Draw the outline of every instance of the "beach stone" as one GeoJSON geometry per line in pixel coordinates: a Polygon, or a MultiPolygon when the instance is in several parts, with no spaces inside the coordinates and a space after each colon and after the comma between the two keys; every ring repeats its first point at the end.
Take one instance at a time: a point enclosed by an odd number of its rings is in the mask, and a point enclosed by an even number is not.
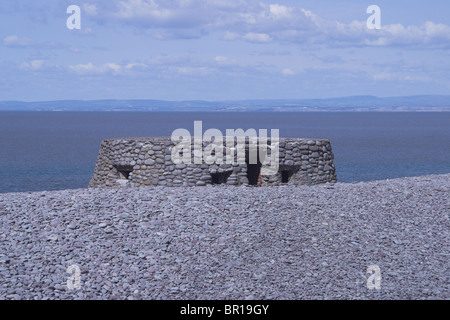
{"type": "MultiPolygon", "coordinates": [[[[333,168],[331,164],[324,162],[310,169],[319,171],[308,176],[303,170],[293,174],[305,180],[305,185],[290,185],[291,181],[279,186],[255,187],[244,184],[246,176],[231,175],[229,182],[242,185],[208,185],[207,181],[185,180],[174,176],[169,183],[167,175],[160,185],[135,188],[97,188],[6,194],[0,194],[0,298],[33,300],[118,299],[225,299],[229,300],[252,299],[376,299],[385,300],[400,299],[445,299],[448,286],[446,265],[448,257],[444,247],[448,240],[448,196],[450,188],[450,174],[352,183],[322,183],[327,177],[324,171],[333,168]],[[77,265],[81,272],[81,290],[69,290],[66,282],[70,274],[65,271],[72,265],[77,265]],[[372,273],[367,270],[374,265],[380,266],[381,290],[369,289],[366,281],[372,273]]],[[[263,177],[263,184],[278,180],[275,176],[263,177]]]]}
{"type": "Polygon", "coordinates": [[[286,162],[285,160],[285,165],[292,166],[294,165],[294,161],[292,160],[287,160],[286,162]]]}

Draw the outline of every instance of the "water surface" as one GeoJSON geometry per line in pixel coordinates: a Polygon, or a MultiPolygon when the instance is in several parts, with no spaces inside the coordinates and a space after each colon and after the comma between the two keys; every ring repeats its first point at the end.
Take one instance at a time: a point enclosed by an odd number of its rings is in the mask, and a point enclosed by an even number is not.
{"type": "Polygon", "coordinates": [[[225,129],[279,129],[281,137],[325,138],[331,140],[339,182],[348,182],[375,180],[450,172],[450,113],[284,113],[262,112],[257,113],[153,112],[0,112],[0,192],[55,190],[87,187],[95,166],[100,144],[103,139],[120,137],[169,136],[176,128],[185,128],[193,132],[193,121],[202,119],[204,130],[216,127],[225,133],[225,129]]]}

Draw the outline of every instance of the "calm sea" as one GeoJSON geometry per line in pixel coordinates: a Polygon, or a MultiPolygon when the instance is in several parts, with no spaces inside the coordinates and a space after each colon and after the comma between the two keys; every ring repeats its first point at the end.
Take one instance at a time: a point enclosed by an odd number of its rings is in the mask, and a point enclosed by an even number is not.
{"type": "Polygon", "coordinates": [[[209,128],[228,129],[279,129],[282,137],[326,138],[331,140],[339,182],[365,181],[431,174],[450,173],[450,113],[252,113],[195,113],[159,112],[153,113],[123,112],[0,112],[0,192],[37,191],[87,187],[95,166],[100,144],[103,139],[118,137],[170,136],[176,128],[185,128],[193,132],[193,121],[202,119],[204,130],[209,128]]]}

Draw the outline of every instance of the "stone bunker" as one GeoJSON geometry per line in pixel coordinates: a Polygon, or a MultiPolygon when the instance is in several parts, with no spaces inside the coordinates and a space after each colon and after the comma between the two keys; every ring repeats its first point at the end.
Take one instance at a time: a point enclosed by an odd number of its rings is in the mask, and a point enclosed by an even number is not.
{"type": "MultiPolygon", "coordinates": [[[[94,173],[89,185],[90,188],[114,187],[169,186],[184,186],[231,185],[270,186],[315,184],[337,181],[330,140],[322,139],[278,138],[278,162],[277,171],[270,175],[263,175],[264,160],[259,157],[259,148],[257,161],[252,160],[249,154],[253,144],[247,138],[245,142],[245,153],[241,153],[241,159],[236,159],[237,152],[232,148],[228,148],[224,140],[223,155],[233,155],[233,163],[195,163],[195,158],[194,137],[192,141],[192,161],[188,163],[174,163],[172,154],[177,145],[170,137],[149,137],[145,138],[131,138],[109,139],[102,142],[94,173]]],[[[203,141],[200,145],[203,152],[209,144],[203,141]]],[[[268,138],[267,145],[271,146],[271,139],[268,138]]]]}

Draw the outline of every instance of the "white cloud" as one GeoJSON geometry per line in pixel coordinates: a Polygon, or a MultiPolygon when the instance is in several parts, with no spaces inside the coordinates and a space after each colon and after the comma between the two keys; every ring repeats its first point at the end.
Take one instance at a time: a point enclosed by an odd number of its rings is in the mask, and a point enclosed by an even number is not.
{"type": "Polygon", "coordinates": [[[450,44],[450,26],[445,24],[439,24],[428,22],[421,26],[404,26],[400,24],[383,25],[381,30],[368,30],[365,20],[346,23],[324,19],[310,11],[298,6],[288,6],[275,3],[269,4],[255,0],[238,0],[234,1],[216,0],[117,0],[113,1],[99,1],[96,5],[90,4],[84,5],[90,15],[95,15],[98,20],[103,22],[108,19],[126,23],[135,27],[153,30],[154,36],[159,39],[188,38],[196,38],[204,36],[212,32],[222,32],[224,41],[243,40],[260,43],[267,43],[275,41],[300,43],[306,45],[317,44],[355,46],[402,46],[425,47],[430,46],[448,48],[450,44]]]}
{"type": "Polygon", "coordinates": [[[82,74],[96,73],[101,74],[101,68],[97,67],[92,63],[91,62],[87,64],[81,64],[68,66],[70,67],[68,68],[77,73],[82,74]]]}
{"type": "Polygon", "coordinates": [[[57,69],[58,67],[52,63],[49,62],[45,60],[33,60],[25,62],[24,62],[20,65],[20,69],[28,71],[42,71],[52,69],[57,69]]]}
{"type": "Polygon", "coordinates": [[[270,13],[277,19],[281,19],[290,18],[291,16],[292,8],[288,8],[288,7],[277,4],[272,4],[268,7],[270,8],[270,13]]]}
{"type": "Polygon", "coordinates": [[[294,75],[295,75],[295,72],[288,68],[286,68],[282,70],[282,74],[287,76],[294,75]]]}
{"type": "Polygon", "coordinates": [[[228,58],[224,56],[216,56],[215,59],[216,62],[227,62],[228,60],[228,58]]]}
{"type": "Polygon", "coordinates": [[[35,41],[31,39],[26,37],[22,37],[15,35],[11,35],[3,38],[2,42],[4,46],[12,48],[25,48],[48,49],[69,49],[66,45],[56,42],[50,41],[45,42],[41,41],[35,41]]]}
{"type": "Polygon", "coordinates": [[[94,33],[94,31],[90,28],[81,28],[83,29],[79,30],[80,33],[84,35],[93,35],[94,33]]]}
{"type": "Polygon", "coordinates": [[[205,76],[211,74],[212,69],[205,67],[195,67],[183,66],[185,67],[180,67],[174,68],[175,71],[182,75],[193,76],[205,76]]]}
{"type": "Polygon", "coordinates": [[[134,70],[144,69],[148,67],[146,64],[140,63],[131,63],[122,65],[117,63],[105,63],[101,65],[96,65],[91,62],[85,64],[69,65],[68,69],[78,74],[85,75],[100,75],[109,73],[114,75],[118,75],[123,74],[129,71],[134,70]]]}
{"type": "Polygon", "coordinates": [[[138,69],[144,69],[148,68],[148,65],[147,65],[143,63],[131,63],[126,65],[123,67],[127,70],[138,69]]]}
{"type": "Polygon", "coordinates": [[[26,47],[32,45],[32,41],[28,38],[23,37],[19,37],[16,35],[10,35],[12,36],[8,36],[3,39],[3,43],[5,46],[12,47],[26,47]]]}
{"type": "Polygon", "coordinates": [[[96,4],[84,4],[83,7],[83,12],[90,16],[96,16],[98,14],[97,9],[97,8],[96,4]]]}
{"type": "Polygon", "coordinates": [[[448,47],[450,42],[450,26],[443,24],[436,24],[432,22],[427,22],[421,26],[411,26],[405,27],[400,24],[395,24],[384,26],[381,31],[381,35],[372,42],[366,42],[372,45],[387,46],[391,45],[394,46],[398,45],[417,46],[426,45],[448,47]]]}
{"type": "Polygon", "coordinates": [[[399,73],[386,72],[382,72],[380,73],[376,73],[372,75],[373,80],[378,81],[402,81],[419,82],[430,82],[434,80],[430,77],[426,75],[415,75],[399,73]]]}
{"type": "Polygon", "coordinates": [[[106,63],[100,66],[97,66],[90,62],[86,64],[82,64],[74,65],[69,66],[69,69],[79,74],[102,74],[109,73],[118,74],[122,71],[122,67],[119,65],[115,63],[106,63]]]}
{"type": "Polygon", "coordinates": [[[148,28],[181,28],[181,29],[197,27],[207,24],[210,19],[206,11],[202,10],[207,6],[200,1],[196,0],[161,1],[155,0],[122,0],[116,2],[116,10],[109,14],[114,18],[136,26],[148,28]]]}
{"type": "Polygon", "coordinates": [[[223,36],[223,39],[227,41],[232,41],[236,40],[240,38],[240,35],[237,33],[226,31],[223,36]]]}
{"type": "Polygon", "coordinates": [[[382,73],[377,73],[372,75],[373,79],[373,80],[378,81],[392,81],[398,79],[398,75],[394,73],[384,72],[380,72],[382,73]]]}
{"type": "Polygon", "coordinates": [[[272,41],[273,40],[270,35],[262,33],[248,33],[243,36],[243,39],[250,42],[261,43],[267,43],[272,41]]]}

